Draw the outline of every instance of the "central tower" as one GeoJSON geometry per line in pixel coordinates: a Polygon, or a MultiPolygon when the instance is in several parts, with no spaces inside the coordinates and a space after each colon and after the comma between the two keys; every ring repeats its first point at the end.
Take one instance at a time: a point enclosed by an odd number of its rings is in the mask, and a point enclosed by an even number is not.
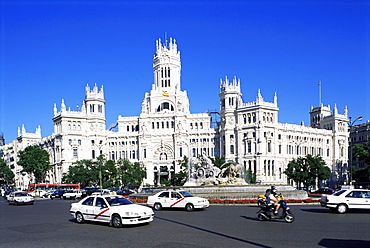
{"type": "Polygon", "coordinates": [[[153,60],[153,67],[154,81],[150,93],[146,93],[145,98],[142,104],[142,111],[141,116],[154,114],[157,116],[158,114],[171,115],[183,115],[189,114],[189,102],[186,91],[181,91],[181,86],[180,82],[181,74],[181,66],[180,53],[177,49],[176,39],[169,38],[169,43],[166,39],[164,45],[159,38],[156,42],[156,51],[153,60]]]}
{"type": "Polygon", "coordinates": [[[168,44],[167,40],[163,46],[159,38],[156,42],[156,52],[154,56],[153,64],[154,74],[154,82],[155,86],[159,92],[163,91],[163,95],[165,96],[173,94],[176,94],[179,89],[180,91],[180,74],[181,68],[180,57],[180,53],[177,49],[176,40],[171,38],[168,44]]]}

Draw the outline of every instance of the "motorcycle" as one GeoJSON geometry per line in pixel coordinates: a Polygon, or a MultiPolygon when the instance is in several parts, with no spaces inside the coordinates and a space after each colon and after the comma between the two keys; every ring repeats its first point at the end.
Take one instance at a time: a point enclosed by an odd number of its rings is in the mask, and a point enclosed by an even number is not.
{"type": "Polygon", "coordinates": [[[274,206],[269,206],[266,201],[267,200],[262,201],[263,198],[261,196],[261,201],[259,200],[258,202],[260,209],[257,213],[257,215],[258,219],[262,221],[266,220],[279,219],[283,219],[288,223],[292,223],[295,219],[294,215],[290,209],[287,205],[284,199],[279,199],[280,209],[282,209],[282,213],[280,214],[275,215],[274,212],[274,206]]]}

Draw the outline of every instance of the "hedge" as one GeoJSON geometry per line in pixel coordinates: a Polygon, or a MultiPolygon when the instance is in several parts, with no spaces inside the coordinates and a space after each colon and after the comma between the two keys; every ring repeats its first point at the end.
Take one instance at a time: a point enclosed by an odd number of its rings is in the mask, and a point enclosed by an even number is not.
{"type": "MultiPolygon", "coordinates": [[[[210,204],[255,204],[257,203],[257,199],[240,199],[236,200],[228,199],[209,199],[210,204]]],[[[306,199],[290,199],[284,200],[288,203],[317,203],[321,200],[319,199],[313,199],[310,198],[306,199]]],[[[147,199],[131,199],[129,200],[135,203],[146,203],[147,201],[147,199]]]]}

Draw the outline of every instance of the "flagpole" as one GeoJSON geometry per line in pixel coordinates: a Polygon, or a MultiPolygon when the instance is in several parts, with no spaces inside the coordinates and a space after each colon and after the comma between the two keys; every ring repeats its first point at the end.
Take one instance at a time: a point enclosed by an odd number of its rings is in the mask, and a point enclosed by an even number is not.
{"type": "Polygon", "coordinates": [[[322,102],[321,87],[321,82],[322,81],[318,82],[319,90],[319,105],[320,107],[322,102]]]}

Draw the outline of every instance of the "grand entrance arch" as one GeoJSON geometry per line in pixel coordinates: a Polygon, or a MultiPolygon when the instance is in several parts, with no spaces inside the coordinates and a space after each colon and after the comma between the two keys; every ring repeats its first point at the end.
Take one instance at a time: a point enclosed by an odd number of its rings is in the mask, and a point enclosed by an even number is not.
{"type": "Polygon", "coordinates": [[[161,185],[164,181],[165,180],[171,181],[172,177],[175,172],[175,157],[173,147],[170,145],[166,144],[162,143],[154,148],[154,162],[153,160],[154,168],[154,183],[156,186],[161,185]]]}

